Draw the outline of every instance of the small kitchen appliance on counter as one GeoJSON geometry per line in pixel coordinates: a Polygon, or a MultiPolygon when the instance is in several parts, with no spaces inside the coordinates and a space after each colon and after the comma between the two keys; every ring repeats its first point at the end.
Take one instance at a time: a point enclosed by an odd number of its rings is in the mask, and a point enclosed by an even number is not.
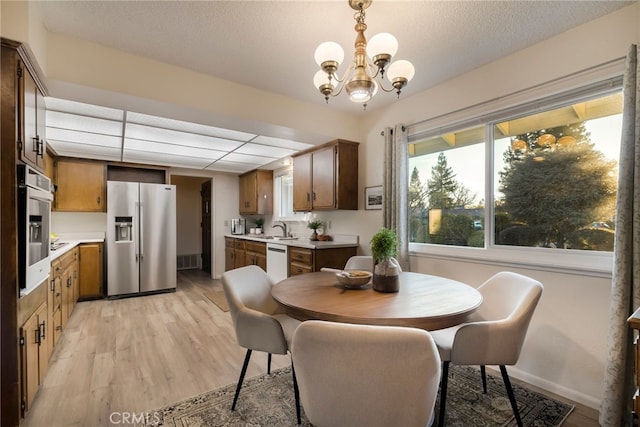
{"type": "Polygon", "coordinates": [[[231,219],[231,234],[236,235],[244,235],[246,230],[245,228],[246,222],[245,224],[245,219],[241,218],[233,218],[235,219],[231,219]]]}

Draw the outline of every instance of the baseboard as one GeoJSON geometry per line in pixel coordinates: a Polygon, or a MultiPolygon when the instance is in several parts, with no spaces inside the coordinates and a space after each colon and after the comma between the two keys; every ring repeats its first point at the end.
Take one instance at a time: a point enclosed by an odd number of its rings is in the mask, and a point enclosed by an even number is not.
{"type": "Polygon", "coordinates": [[[566,398],[596,410],[599,410],[601,399],[590,395],[588,395],[573,389],[565,387],[547,380],[530,374],[524,371],[518,369],[512,366],[507,366],[510,377],[520,380],[533,385],[550,392],[566,398]]]}

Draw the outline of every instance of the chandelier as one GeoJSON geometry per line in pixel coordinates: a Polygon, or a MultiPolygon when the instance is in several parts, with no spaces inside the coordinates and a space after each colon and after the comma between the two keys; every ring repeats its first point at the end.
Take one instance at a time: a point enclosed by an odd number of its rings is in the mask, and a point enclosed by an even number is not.
{"type": "Polygon", "coordinates": [[[369,7],[373,0],[348,0],[350,7],[358,12],[353,15],[356,22],[354,28],[356,32],[354,59],[341,79],[336,73],[344,58],[344,51],[340,45],[331,41],[320,44],[315,51],[315,60],[321,68],[314,76],[314,84],[323,95],[328,104],[329,97],[338,96],[344,88],[352,102],[363,103],[365,109],[368,101],[381,89],[385,92],[397,91],[398,99],[402,90],[413,77],[415,73],[414,67],[409,61],[401,60],[390,63],[398,48],[397,38],[388,33],[381,33],[374,35],[368,44],[364,33],[367,28],[365,21],[365,10],[369,7]],[[387,89],[383,84],[385,73],[392,87],[387,89]]]}

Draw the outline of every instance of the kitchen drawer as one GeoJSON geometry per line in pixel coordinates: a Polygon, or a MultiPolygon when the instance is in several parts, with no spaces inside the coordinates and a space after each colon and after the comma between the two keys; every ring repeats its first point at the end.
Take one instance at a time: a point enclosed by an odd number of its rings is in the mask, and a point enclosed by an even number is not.
{"type": "Polygon", "coordinates": [[[63,271],[72,264],[72,263],[78,259],[78,249],[79,248],[75,247],[60,257],[52,263],[52,267],[54,275],[59,272],[63,271]]]}
{"type": "Polygon", "coordinates": [[[293,276],[302,274],[311,273],[312,271],[312,267],[311,265],[307,265],[295,263],[291,263],[289,267],[289,276],[293,276]]]}
{"type": "Polygon", "coordinates": [[[225,240],[225,248],[232,248],[234,247],[234,243],[236,239],[226,237],[225,240]]]}
{"type": "Polygon", "coordinates": [[[234,239],[234,245],[235,249],[244,250],[245,248],[245,240],[241,239],[234,239]]]}
{"type": "Polygon", "coordinates": [[[53,339],[53,345],[56,345],[62,332],[62,314],[59,306],[54,312],[52,319],[53,325],[52,323],[51,331],[53,339]]]}
{"type": "Polygon", "coordinates": [[[245,249],[247,252],[251,252],[259,254],[266,255],[266,243],[250,241],[246,241],[245,244],[245,249]]]}
{"type": "Polygon", "coordinates": [[[311,269],[313,265],[313,253],[311,249],[293,247],[289,247],[290,262],[295,262],[301,264],[307,264],[311,269]]]}

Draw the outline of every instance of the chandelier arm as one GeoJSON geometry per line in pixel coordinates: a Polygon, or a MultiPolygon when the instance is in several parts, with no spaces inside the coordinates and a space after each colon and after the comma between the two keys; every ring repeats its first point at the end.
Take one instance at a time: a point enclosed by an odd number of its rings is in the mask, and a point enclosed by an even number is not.
{"type": "Polygon", "coordinates": [[[345,72],[342,78],[338,78],[338,77],[337,73],[333,73],[331,74],[331,78],[339,83],[344,83],[351,74],[351,73],[355,67],[353,63],[351,63],[345,72]]]}
{"type": "Polygon", "coordinates": [[[384,83],[379,74],[378,73],[374,76],[379,88],[384,92],[388,92],[386,93],[393,92],[395,89],[392,85],[390,89],[385,88],[384,83]]]}

